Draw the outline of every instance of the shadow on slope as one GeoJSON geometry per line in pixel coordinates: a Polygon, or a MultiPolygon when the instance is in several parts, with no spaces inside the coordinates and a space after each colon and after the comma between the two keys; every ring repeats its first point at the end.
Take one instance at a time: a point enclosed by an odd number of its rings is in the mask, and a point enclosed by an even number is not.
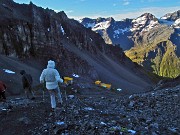
{"type": "Polygon", "coordinates": [[[39,78],[41,71],[42,68],[41,64],[36,61],[32,59],[22,61],[17,58],[13,57],[7,57],[3,55],[0,55],[0,80],[4,81],[6,83],[7,87],[7,95],[18,95],[23,92],[22,84],[21,79],[20,70],[25,70],[26,72],[31,74],[33,78],[33,86],[37,85],[39,82],[39,78]],[[14,74],[9,73],[5,72],[5,69],[15,72],[14,74]]]}

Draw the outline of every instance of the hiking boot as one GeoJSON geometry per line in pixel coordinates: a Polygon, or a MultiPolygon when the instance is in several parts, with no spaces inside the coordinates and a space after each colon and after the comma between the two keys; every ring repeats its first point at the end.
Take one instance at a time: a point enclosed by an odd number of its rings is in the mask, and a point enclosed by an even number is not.
{"type": "Polygon", "coordinates": [[[63,101],[58,102],[62,105],[63,103],[63,101]]]}
{"type": "Polygon", "coordinates": [[[50,112],[49,117],[50,117],[54,116],[54,112],[50,112]]]}
{"type": "Polygon", "coordinates": [[[62,113],[65,113],[66,111],[64,107],[62,107],[62,113]]]}
{"type": "Polygon", "coordinates": [[[52,107],[51,112],[55,112],[55,108],[53,108],[52,107]]]}
{"type": "Polygon", "coordinates": [[[6,99],[1,99],[0,102],[6,102],[6,99]]]}
{"type": "Polygon", "coordinates": [[[58,104],[62,105],[63,103],[63,101],[62,100],[58,100],[58,104]]]}

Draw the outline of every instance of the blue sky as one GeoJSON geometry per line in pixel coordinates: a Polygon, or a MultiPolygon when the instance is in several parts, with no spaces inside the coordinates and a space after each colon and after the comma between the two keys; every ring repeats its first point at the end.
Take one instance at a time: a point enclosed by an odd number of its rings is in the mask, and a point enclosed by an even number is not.
{"type": "MultiPolygon", "coordinates": [[[[64,11],[70,19],[71,18],[78,19],[86,17],[92,18],[103,17],[112,17],[116,20],[119,20],[127,18],[135,18],[147,12],[152,14],[159,18],[167,13],[170,13],[175,11],[180,10],[180,1],[178,0],[31,0],[33,3],[44,8],[48,8],[47,7],[56,11],[64,11]]],[[[20,3],[24,3],[29,4],[30,0],[14,0],[15,2],[20,3]]]]}

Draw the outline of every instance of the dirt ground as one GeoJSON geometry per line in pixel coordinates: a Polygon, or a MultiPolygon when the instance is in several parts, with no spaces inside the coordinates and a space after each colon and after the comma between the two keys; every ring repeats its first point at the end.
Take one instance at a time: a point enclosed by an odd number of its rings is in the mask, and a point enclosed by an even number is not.
{"type": "MultiPolygon", "coordinates": [[[[57,121],[65,121],[66,114],[62,111],[65,110],[66,106],[70,107],[74,104],[76,106],[86,107],[87,106],[84,102],[83,100],[88,98],[90,97],[98,99],[101,99],[102,97],[111,98],[118,97],[122,95],[120,92],[109,91],[109,90],[95,86],[94,87],[93,89],[81,89],[81,90],[77,92],[75,96],[79,98],[71,102],[68,96],[69,95],[75,95],[74,91],[72,91],[71,86],[66,88],[62,87],[61,86],[61,91],[63,99],[63,105],[58,104],[56,112],[58,114],[55,116],[50,116],[51,112],[50,101],[50,99],[48,91],[45,91],[45,100],[43,101],[42,91],[36,91],[35,93],[36,97],[35,100],[29,100],[22,96],[19,96],[9,97],[6,103],[0,102],[0,120],[1,118],[0,130],[1,134],[6,135],[28,135],[43,134],[45,135],[54,134],[54,128],[55,124],[53,124],[57,121]],[[68,98],[68,101],[66,101],[66,98],[68,98]],[[4,110],[3,112],[3,108],[7,108],[4,110]],[[65,96],[65,92],[66,90],[66,94],[65,96]]],[[[73,118],[72,114],[67,114],[72,116],[68,116],[73,118]]],[[[87,104],[91,106],[93,105],[91,104],[87,104]]]]}
{"type": "Polygon", "coordinates": [[[41,64],[37,61],[31,59],[27,60],[21,60],[17,58],[8,56],[0,55],[0,80],[4,81],[6,83],[7,87],[6,95],[18,95],[22,93],[23,91],[21,77],[20,72],[21,70],[25,70],[26,72],[31,74],[33,78],[33,86],[35,86],[39,84],[39,77],[43,68],[41,64]],[[10,74],[5,72],[4,69],[7,69],[11,71],[15,72],[15,74],[10,74]]]}

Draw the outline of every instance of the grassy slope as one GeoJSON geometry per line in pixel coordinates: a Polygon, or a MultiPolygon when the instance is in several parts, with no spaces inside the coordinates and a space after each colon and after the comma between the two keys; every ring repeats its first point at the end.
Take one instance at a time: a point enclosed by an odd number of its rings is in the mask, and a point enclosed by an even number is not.
{"type": "Polygon", "coordinates": [[[163,56],[162,59],[160,66],[160,71],[159,75],[167,77],[175,78],[176,77],[180,74],[180,57],[179,59],[175,53],[175,45],[174,47],[170,41],[169,42],[168,40],[167,45],[168,43],[167,50],[163,56]]]}
{"type": "Polygon", "coordinates": [[[152,72],[157,74],[161,76],[173,78],[178,76],[179,74],[180,76],[180,58],[178,58],[175,52],[176,47],[173,45],[171,41],[167,40],[168,41],[163,41],[165,45],[163,46],[164,52],[160,49],[158,45],[161,45],[162,42],[151,44],[144,46],[137,46],[133,48],[126,52],[126,54],[132,61],[147,67],[149,66],[149,70],[151,68],[152,72]],[[150,52],[154,52],[155,48],[157,51],[157,52],[154,57],[152,57],[149,59],[147,58],[150,52]]]}

